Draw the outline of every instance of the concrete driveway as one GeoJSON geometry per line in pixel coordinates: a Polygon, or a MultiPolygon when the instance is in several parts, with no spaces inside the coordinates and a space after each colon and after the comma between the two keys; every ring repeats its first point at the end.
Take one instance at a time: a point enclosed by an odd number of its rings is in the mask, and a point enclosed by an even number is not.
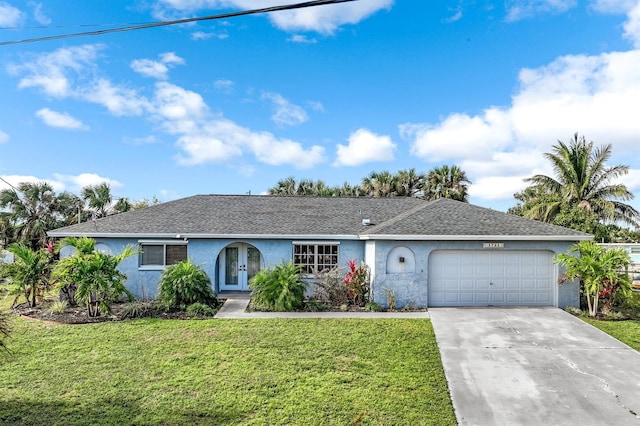
{"type": "Polygon", "coordinates": [[[433,324],[459,425],[640,425],[640,353],[567,313],[557,308],[432,308],[429,312],[433,324]]]}

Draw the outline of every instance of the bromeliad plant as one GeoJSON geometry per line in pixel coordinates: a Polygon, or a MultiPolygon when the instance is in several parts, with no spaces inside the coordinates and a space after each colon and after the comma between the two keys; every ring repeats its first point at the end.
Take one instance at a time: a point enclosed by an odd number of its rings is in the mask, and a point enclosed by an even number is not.
{"type": "Polygon", "coordinates": [[[364,306],[369,300],[369,292],[370,288],[369,281],[369,269],[363,261],[359,266],[354,258],[347,262],[349,268],[344,279],[345,284],[348,288],[348,294],[353,305],[360,306],[364,306]]]}
{"type": "Polygon", "coordinates": [[[567,269],[560,282],[579,278],[587,301],[589,316],[595,317],[602,302],[602,312],[606,314],[612,311],[616,295],[626,297],[631,291],[631,283],[628,275],[625,271],[628,267],[630,260],[628,253],[622,249],[606,249],[590,241],[581,241],[569,248],[571,253],[557,255],[557,261],[567,269]]]}
{"type": "Polygon", "coordinates": [[[78,303],[86,305],[89,317],[101,316],[101,312],[110,313],[112,303],[125,294],[130,302],[135,297],[125,288],[126,275],[118,270],[118,265],[126,258],[136,254],[132,247],[127,246],[122,253],[116,256],[96,251],[87,252],[89,243],[85,238],[80,239],[71,238],[63,240],[63,244],[70,245],[76,247],[76,254],[61,259],[54,268],[52,276],[57,279],[61,287],[72,284],[76,284],[75,298],[78,303]]]}

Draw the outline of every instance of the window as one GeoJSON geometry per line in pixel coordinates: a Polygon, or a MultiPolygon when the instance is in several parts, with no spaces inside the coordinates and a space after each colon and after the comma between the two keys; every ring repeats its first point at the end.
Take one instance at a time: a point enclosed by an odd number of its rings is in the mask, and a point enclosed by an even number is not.
{"type": "Polygon", "coordinates": [[[293,263],[302,267],[302,274],[310,274],[327,271],[338,264],[338,243],[294,243],[293,248],[293,263]]]}
{"type": "Polygon", "coordinates": [[[156,266],[165,266],[172,265],[187,259],[187,244],[166,243],[156,242],[141,242],[140,247],[139,264],[141,267],[156,266]]]}

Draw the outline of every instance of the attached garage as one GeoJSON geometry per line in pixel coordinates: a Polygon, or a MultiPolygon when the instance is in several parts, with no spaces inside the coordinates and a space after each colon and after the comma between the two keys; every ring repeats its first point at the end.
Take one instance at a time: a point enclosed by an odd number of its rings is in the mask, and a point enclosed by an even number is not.
{"type": "Polygon", "coordinates": [[[555,306],[556,275],[553,260],[555,255],[550,251],[536,250],[436,250],[429,255],[428,302],[429,306],[545,306],[555,306]]]}

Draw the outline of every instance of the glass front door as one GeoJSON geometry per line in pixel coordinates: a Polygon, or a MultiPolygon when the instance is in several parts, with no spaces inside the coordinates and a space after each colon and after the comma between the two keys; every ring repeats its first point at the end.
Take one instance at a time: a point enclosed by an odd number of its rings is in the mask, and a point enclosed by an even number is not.
{"type": "Polygon", "coordinates": [[[250,245],[243,243],[235,243],[225,248],[221,253],[220,286],[220,291],[247,291],[249,282],[261,268],[261,255],[258,249],[250,245]]]}

